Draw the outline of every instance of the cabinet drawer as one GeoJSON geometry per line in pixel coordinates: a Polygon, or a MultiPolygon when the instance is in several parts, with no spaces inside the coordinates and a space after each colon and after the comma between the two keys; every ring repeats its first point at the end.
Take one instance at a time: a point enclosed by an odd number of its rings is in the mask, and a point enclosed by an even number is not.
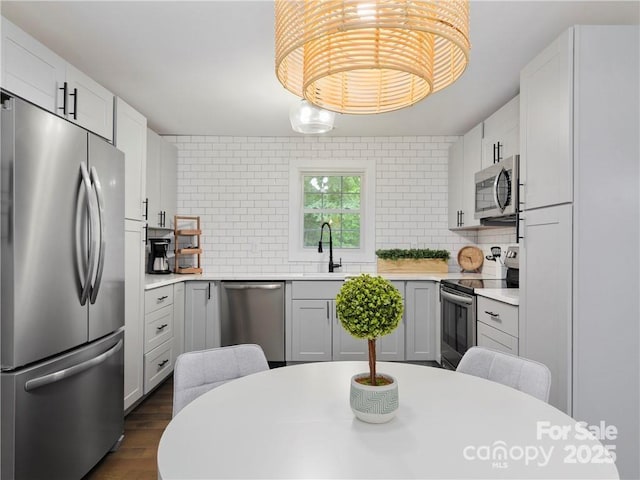
{"type": "Polygon", "coordinates": [[[499,330],[481,322],[477,322],[477,345],[483,347],[489,348],[514,355],[518,355],[518,339],[499,330]]]}
{"type": "Polygon", "coordinates": [[[145,314],[148,314],[168,305],[173,304],[173,285],[170,285],[145,291],[145,314]]]}
{"type": "Polygon", "coordinates": [[[477,309],[477,320],[482,322],[517,338],[518,336],[518,307],[480,296],[478,296],[477,309]]]}
{"type": "Polygon", "coordinates": [[[168,305],[145,316],[145,332],[144,330],[145,345],[144,349],[145,353],[149,352],[172,337],[173,335],[173,305],[168,305]]]}
{"type": "Polygon", "coordinates": [[[318,281],[296,281],[292,282],[292,299],[334,299],[344,282],[340,281],[328,281],[320,280],[318,281]]]}
{"type": "Polygon", "coordinates": [[[172,342],[168,341],[145,355],[144,358],[144,393],[147,394],[165,378],[170,374],[173,368],[174,360],[173,355],[172,342]]]}

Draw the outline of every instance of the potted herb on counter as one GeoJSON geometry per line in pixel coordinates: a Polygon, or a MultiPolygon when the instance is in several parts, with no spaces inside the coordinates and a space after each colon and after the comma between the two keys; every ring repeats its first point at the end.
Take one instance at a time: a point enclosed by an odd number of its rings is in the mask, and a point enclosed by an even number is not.
{"type": "Polygon", "coordinates": [[[448,272],[448,261],[450,257],[450,252],[446,250],[426,249],[382,249],[376,251],[377,258],[377,273],[444,273],[448,272]]]}

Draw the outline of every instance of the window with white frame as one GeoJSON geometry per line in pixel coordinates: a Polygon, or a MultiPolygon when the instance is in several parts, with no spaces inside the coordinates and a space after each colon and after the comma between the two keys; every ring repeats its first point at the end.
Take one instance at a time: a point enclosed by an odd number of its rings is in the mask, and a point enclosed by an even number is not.
{"type": "Polygon", "coordinates": [[[374,262],[374,223],[375,161],[357,160],[332,160],[316,161],[292,160],[290,172],[290,229],[289,258],[293,261],[305,261],[324,262],[328,249],[329,233],[326,228],[322,237],[325,248],[324,255],[317,252],[322,223],[330,223],[335,261],[340,256],[344,262],[374,262]]]}
{"type": "Polygon", "coordinates": [[[332,239],[334,248],[360,249],[361,189],[362,178],[360,174],[344,175],[336,175],[328,173],[320,175],[304,175],[303,180],[303,197],[302,201],[303,217],[303,248],[316,248],[320,239],[320,226],[325,222],[329,223],[332,231],[332,239]]]}

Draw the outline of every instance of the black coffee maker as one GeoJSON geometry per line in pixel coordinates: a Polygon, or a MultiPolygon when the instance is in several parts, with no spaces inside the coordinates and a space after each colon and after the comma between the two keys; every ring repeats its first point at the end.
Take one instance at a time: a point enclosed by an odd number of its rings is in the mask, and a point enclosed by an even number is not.
{"type": "Polygon", "coordinates": [[[170,244],[170,239],[158,238],[149,238],[150,246],[150,251],[148,256],[147,273],[152,274],[167,274],[171,273],[167,256],[167,252],[170,244]]]}

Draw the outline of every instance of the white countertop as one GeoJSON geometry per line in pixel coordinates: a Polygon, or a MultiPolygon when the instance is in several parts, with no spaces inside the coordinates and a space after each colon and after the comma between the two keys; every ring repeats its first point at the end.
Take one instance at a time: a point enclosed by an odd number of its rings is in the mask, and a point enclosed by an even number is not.
{"type": "Polygon", "coordinates": [[[503,302],[512,305],[519,306],[519,289],[515,288],[506,289],[498,288],[491,289],[487,288],[488,289],[476,289],[474,290],[476,294],[481,296],[503,302]]]}
{"type": "MultiPolygon", "coordinates": [[[[267,274],[263,273],[211,274],[207,273],[201,274],[167,274],[163,275],[151,274],[145,274],[145,290],[151,289],[186,281],[302,281],[333,280],[342,281],[346,278],[359,275],[359,273],[319,273],[283,273],[267,274]]],[[[409,281],[413,280],[420,281],[440,281],[447,278],[494,279],[494,276],[486,274],[474,274],[454,272],[447,273],[423,273],[401,274],[380,274],[385,278],[389,280],[409,281]]],[[[370,275],[377,275],[375,272],[370,275]]]]}

